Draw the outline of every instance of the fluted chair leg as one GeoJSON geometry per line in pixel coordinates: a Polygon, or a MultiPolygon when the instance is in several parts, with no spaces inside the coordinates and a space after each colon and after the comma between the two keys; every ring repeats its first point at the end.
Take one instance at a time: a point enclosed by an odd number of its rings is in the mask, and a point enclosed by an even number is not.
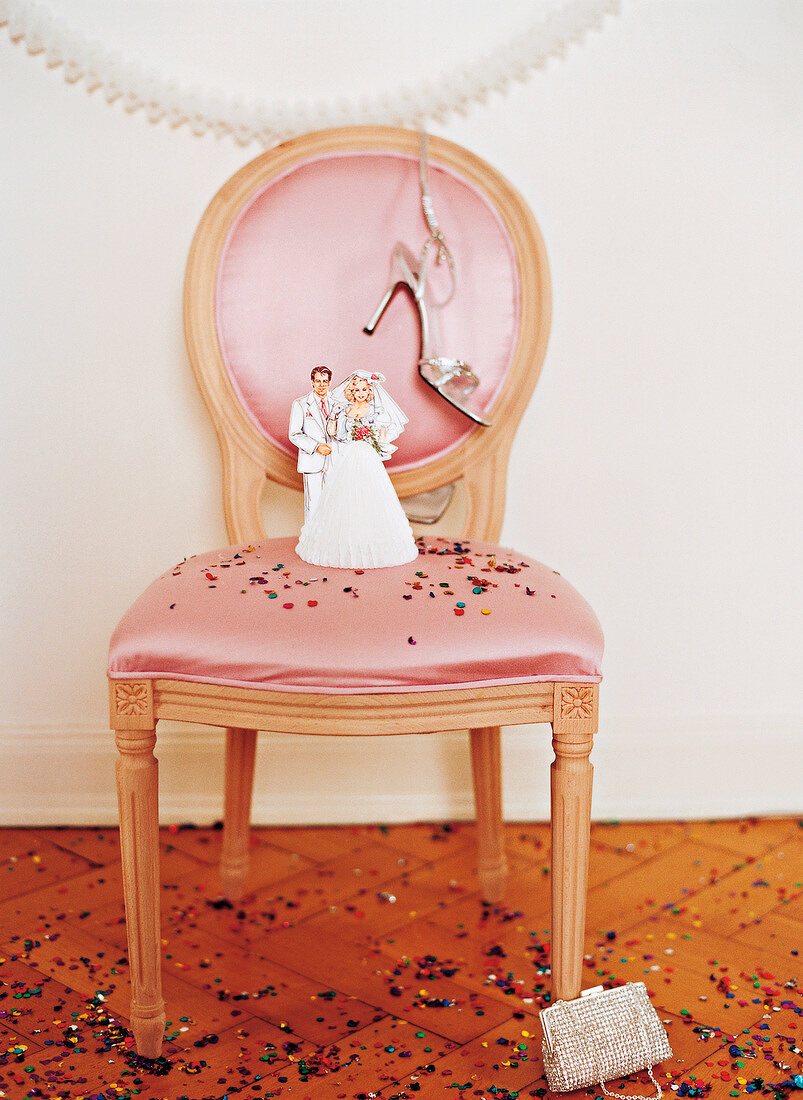
{"type": "Polygon", "coordinates": [[[478,876],[485,901],[496,902],[503,896],[507,875],[507,865],[502,813],[500,727],[495,727],[471,729],[471,753],[478,840],[478,876]]]}
{"type": "Polygon", "coordinates": [[[166,1019],[161,986],[159,884],[158,800],[158,765],[153,753],[156,741],[155,729],[116,730],[116,743],[120,754],[116,766],[123,882],[132,991],[131,1024],[138,1053],[154,1059],[160,1055],[166,1019]]]}
{"type": "Polygon", "coordinates": [[[257,731],[249,729],[226,728],[226,741],[224,828],[220,870],[223,893],[231,901],[239,901],[244,894],[249,862],[249,845],[250,823],[257,731]]]}
{"type": "Polygon", "coordinates": [[[570,1000],[579,996],[581,986],[590,839],[592,768],[589,758],[597,726],[598,690],[595,684],[555,684],[552,746],[556,755],[551,767],[552,895],[552,973],[553,999],[570,1000]]]}

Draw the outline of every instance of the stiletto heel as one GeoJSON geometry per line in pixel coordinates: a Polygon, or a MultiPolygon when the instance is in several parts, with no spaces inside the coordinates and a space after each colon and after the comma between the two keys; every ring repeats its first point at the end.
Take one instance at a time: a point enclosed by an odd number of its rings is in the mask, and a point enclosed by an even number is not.
{"type": "Polygon", "coordinates": [[[486,427],[491,425],[469,399],[480,382],[469,364],[462,360],[444,357],[437,353],[438,338],[436,304],[429,302],[430,313],[425,302],[426,286],[426,253],[419,267],[411,252],[399,241],[394,247],[392,255],[391,279],[373,316],[362,331],[371,336],[398,288],[404,287],[409,291],[417,308],[420,331],[420,345],[418,371],[423,380],[453,406],[476,423],[486,427]]]}
{"type": "Polygon", "coordinates": [[[363,332],[371,336],[375,328],[392,298],[395,291],[399,287],[399,282],[392,282],[386,291],[375,313],[369,322],[363,327],[363,332]]]}
{"type": "Polygon", "coordinates": [[[413,291],[414,295],[418,280],[413,274],[415,263],[413,256],[403,244],[397,242],[392,251],[391,264],[391,278],[384,294],[372,318],[363,328],[364,333],[371,335],[397,290],[403,285],[407,285],[413,291]]]}

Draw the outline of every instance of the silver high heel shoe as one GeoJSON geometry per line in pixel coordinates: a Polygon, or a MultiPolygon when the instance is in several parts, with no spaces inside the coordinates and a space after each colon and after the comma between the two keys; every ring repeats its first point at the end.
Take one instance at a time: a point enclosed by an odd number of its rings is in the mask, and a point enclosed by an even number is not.
{"type": "Polygon", "coordinates": [[[397,290],[403,286],[409,291],[417,308],[420,326],[420,350],[418,369],[420,376],[448,402],[476,423],[486,427],[491,424],[473,404],[471,396],[480,382],[469,364],[462,360],[444,357],[436,353],[439,341],[436,304],[431,301],[429,313],[425,299],[427,288],[426,281],[427,249],[420,265],[405,245],[399,242],[393,248],[390,282],[373,316],[362,331],[371,336],[397,290]]]}

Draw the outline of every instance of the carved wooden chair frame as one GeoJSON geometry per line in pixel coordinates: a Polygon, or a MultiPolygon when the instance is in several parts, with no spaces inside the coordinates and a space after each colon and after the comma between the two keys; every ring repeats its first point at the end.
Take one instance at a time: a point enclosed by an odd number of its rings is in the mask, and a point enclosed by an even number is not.
{"type": "MultiPolygon", "coordinates": [[[[160,971],[156,723],[163,718],[226,728],[225,815],[221,873],[225,891],[234,900],[242,895],[248,862],[248,836],[257,730],[320,735],[386,735],[469,729],[478,831],[478,875],[487,901],[501,898],[506,872],[501,805],[500,726],[513,724],[551,723],[555,756],[551,769],[553,995],[568,1000],[580,992],[588,863],[592,769],[589,758],[598,718],[597,683],[538,682],[455,690],[341,695],[264,691],[166,679],[110,681],[110,714],[119,753],[117,768],[123,871],[132,985],[131,1024],[140,1053],[154,1057],[160,1052],[165,1020],[160,971]]],[[[199,224],[188,259],[184,300],[185,329],[190,360],[219,437],[223,463],[223,501],[228,534],[232,544],[263,540],[262,498],[266,479],[300,489],[295,463],[262,435],[239,403],[224,364],[215,322],[216,275],[227,233],[239,209],[273,177],[316,154],[385,149],[417,156],[417,134],[385,127],[358,127],[308,134],[257,157],[232,177],[211,202],[199,224]]],[[[432,137],[429,157],[466,178],[494,204],[515,246],[521,299],[518,339],[505,383],[489,413],[494,426],[473,430],[457,448],[426,466],[391,475],[402,498],[462,479],[467,505],[462,538],[497,541],[502,525],[508,457],[514,434],[537,380],[546,351],[551,305],[548,266],[542,238],[531,212],[516,191],[492,167],[459,146],[432,137]]]]}

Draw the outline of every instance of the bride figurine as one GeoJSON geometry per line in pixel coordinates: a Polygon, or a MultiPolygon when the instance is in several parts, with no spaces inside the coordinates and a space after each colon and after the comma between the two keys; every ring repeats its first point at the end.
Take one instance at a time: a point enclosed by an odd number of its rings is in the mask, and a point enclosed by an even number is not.
{"type": "Polygon", "coordinates": [[[355,371],[331,393],[331,413],[327,425],[328,434],[340,444],[316,506],[302,528],[295,552],[305,561],[322,567],[365,568],[396,566],[411,562],[419,556],[411,529],[383,463],[397,449],[391,442],[400,435],[408,419],[384,389],[385,376],[375,372],[355,371]]]}

